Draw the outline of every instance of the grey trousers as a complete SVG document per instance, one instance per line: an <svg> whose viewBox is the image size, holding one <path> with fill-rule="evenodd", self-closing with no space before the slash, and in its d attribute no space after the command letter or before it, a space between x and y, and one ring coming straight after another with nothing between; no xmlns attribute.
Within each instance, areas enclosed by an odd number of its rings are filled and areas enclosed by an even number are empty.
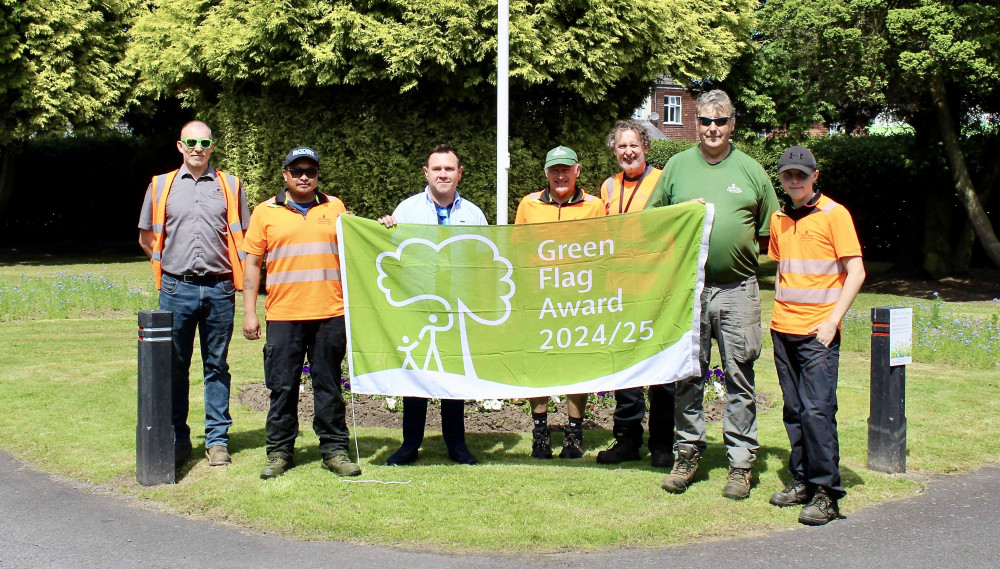
<svg viewBox="0 0 1000 569"><path fill-rule="evenodd" d="M722 360L728 398L723 429L728 459L732 468L750 468L758 449L755 389L753 363L760 356L762 345L760 295L756 276L737 283L706 283L701 299L702 305L700 341L701 375L678 381L675 398L676 408L677 449L693 446L702 452L706 446L705 418L703 405L706 376L709 371L712 337L717 342Z"/></svg>

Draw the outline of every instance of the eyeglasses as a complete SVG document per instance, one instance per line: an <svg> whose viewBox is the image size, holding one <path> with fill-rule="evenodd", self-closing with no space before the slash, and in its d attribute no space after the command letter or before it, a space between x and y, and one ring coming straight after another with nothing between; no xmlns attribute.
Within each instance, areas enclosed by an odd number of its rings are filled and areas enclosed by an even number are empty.
<svg viewBox="0 0 1000 569"><path fill-rule="evenodd" d="M698 116L697 118L701 126L710 126L713 122L719 126L725 126L729 121L732 117L728 116L724 117L710 117Z"/></svg>
<svg viewBox="0 0 1000 569"><path fill-rule="evenodd" d="M319 168L290 168L285 170L290 173L294 178L298 178L305 174L309 178L315 178L319 172Z"/></svg>
<svg viewBox="0 0 1000 569"><path fill-rule="evenodd" d="M187 148L192 149L196 148L196 146L200 145L202 149L207 149L213 146L215 140L211 139L182 138L180 141L185 144Z"/></svg>

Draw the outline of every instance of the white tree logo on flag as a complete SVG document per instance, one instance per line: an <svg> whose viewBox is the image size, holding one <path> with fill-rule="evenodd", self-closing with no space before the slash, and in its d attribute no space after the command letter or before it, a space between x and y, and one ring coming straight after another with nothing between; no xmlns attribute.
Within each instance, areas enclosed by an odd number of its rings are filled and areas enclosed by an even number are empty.
<svg viewBox="0 0 1000 569"><path fill-rule="evenodd" d="M469 346L467 318L485 326L497 326L506 321L511 313L510 299L517 289L511 277L513 270L512 263L501 255L495 243L479 235L465 234L449 238L438 244L420 237L402 241L394 252L382 252L375 260L378 273L377 286L383 292L388 303L395 307L409 307L427 311L427 322L422 328L403 335L397 349L405 354L403 369L444 371L436 335L452 331L457 316L465 377L477 377ZM414 357L414 352L425 349L422 361ZM486 258L491 259L491 266L483 266Z"/></svg>

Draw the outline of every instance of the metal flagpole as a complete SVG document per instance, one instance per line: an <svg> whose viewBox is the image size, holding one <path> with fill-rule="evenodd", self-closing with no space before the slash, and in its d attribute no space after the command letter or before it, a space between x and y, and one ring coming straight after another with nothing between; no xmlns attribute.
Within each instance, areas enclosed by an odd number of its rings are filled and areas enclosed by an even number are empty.
<svg viewBox="0 0 1000 569"><path fill-rule="evenodd" d="M510 166L508 117L509 113L509 0L498 0L498 48L497 71L497 198L496 202L497 210L497 225L504 225L508 223L508 174Z"/></svg>

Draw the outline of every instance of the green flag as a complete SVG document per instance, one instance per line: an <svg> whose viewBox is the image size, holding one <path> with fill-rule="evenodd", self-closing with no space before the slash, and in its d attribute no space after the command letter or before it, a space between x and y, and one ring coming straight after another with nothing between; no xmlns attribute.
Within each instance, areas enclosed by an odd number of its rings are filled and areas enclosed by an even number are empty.
<svg viewBox="0 0 1000 569"><path fill-rule="evenodd" d="M630 214L555 223L499 226L440 226L401 224L389 229L371 220L341 215L338 226L352 390L359 393L468 399L524 397L604 391L675 381L701 373L698 362L700 306L712 213L711 205L689 203Z"/></svg>

